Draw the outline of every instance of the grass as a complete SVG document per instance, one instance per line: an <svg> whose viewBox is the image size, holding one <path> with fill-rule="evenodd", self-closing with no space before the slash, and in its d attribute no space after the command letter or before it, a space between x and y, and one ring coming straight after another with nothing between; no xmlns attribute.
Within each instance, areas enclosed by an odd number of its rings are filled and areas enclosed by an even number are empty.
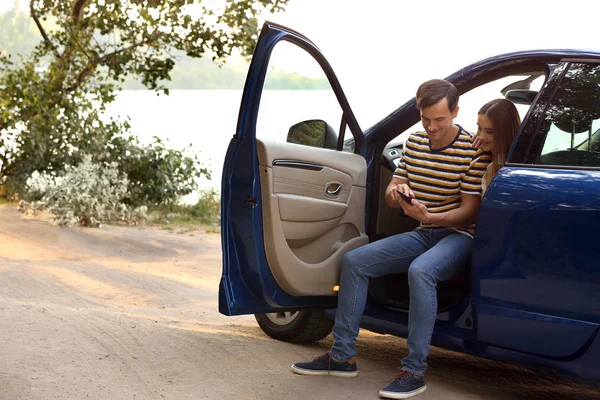
<svg viewBox="0 0 600 400"><path fill-rule="evenodd" d="M176 230L180 233L195 231L199 225L210 227L205 232L212 233L218 233L220 228L220 196L216 191L212 190L200 192L200 197L197 203L192 205L172 204L162 205L149 208L147 225L157 225L169 229Z"/></svg>

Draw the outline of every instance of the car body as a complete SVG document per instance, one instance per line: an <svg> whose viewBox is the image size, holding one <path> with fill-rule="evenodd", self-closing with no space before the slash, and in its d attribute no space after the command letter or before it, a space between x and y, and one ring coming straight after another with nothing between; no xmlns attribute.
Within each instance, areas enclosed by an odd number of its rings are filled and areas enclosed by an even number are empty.
<svg viewBox="0 0 600 400"><path fill-rule="evenodd" d="M253 314L267 334L285 341L314 341L329 333L334 316L341 255L374 240L415 228L415 222L384 205L383 194L403 148L398 136L420 121L414 98L363 132L331 67L316 46L304 36L278 24L266 23L257 42L243 94L237 129L227 150L222 179L222 233L223 273L220 285L219 310L226 315ZM479 356L525 365L544 367L593 382L600 382L600 249L594 235L600 221L600 52L569 50L534 50L500 55L472 64L447 77L462 94L507 76L542 77L540 90L528 91L528 83L517 83L505 91L509 100L530 104L507 160L487 189L479 211L472 258L467 275L439 284L438 297L439 310L431 344ZM281 41L294 45L315 59L327 78L342 114L339 130L315 147L289 142L295 131L288 133L288 144L257 139L257 124L263 87L272 51ZM392 275L372 280L361 327L377 332L407 337L408 286L405 275Z"/></svg>

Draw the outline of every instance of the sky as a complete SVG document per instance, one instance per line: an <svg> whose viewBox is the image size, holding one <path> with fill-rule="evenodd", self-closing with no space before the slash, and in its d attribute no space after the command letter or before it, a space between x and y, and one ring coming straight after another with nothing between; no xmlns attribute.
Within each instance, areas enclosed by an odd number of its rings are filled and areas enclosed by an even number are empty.
<svg viewBox="0 0 600 400"><path fill-rule="evenodd" d="M313 41L332 65L343 86L348 85L363 93L368 93L371 85L413 96L419 83L432 78L443 78L465 66L482 59L503 53L521 50L549 48L599 48L597 26L600 13L600 2L583 0L556 1L514 0L491 1L481 0L423 0L419 1L379 0L360 1L352 0L290 0L286 12L269 17L270 21L279 23L302 33Z"/></svg>

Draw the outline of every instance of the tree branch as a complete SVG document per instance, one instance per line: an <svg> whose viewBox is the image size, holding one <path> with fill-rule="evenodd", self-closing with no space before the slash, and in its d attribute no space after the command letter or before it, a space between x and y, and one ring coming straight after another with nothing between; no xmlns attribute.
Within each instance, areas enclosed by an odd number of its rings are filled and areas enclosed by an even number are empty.
<svg viewBox="0 0 600 400"><path fill-rule="evenodd" d="M80 43L77 37L73 31L72 29L71 29L67 26L65 26L66 31L68 32L71 37L72 40L82 53L87 57L90 62L92 61L92 57L88 54L86 50Z"/></svg>
<svg viewBox="0 0 600 400"><path fill-rule="evenodd" d="M120 53L123 53L129 51L145 44L149 44L153 41L143 41L145 42L140 42L126 48L122 48L114 51L110 53L106 54L101 57L99 57L96 61L97 64L103 63L108 61L115 56Z"/></svg>
<svg viewBox="0 0 600 400"><path fill-rule="evenodd" d="M120 53L126 52L141 46L151 44L155 39L155 35L151 35L153 36L146 39L136 43L126 48L123 48L104 55L94 60L90 58L88 63L83 70L79 73L75 84L71 86L66 89L67 92L71 92L78 88L84 80L99 64L107 62L111 58Z"/></svg>
<svg viewBox="0 0 600 400"><path fill-rule="evenodd" d="M93 63L88 63L86 67L78 74L75 85L74 85L66 90L68 91L72 91L76 88L79 87L86 77L93 71L94 67Z"/></svg>
<svg viewBox="0 0 600 400"><path fill-rule="evenodd" d="M39 19L35 11L33 1L35 0L31 0L30 3L30 13L38 29L43 37L46 44L50 47L57 58L61 58L60 54L58 52L50 40Z"/></svg>
<svg viewBox="0 0 600 400"><path fill-rule="evenodd" d="M72 19L75 24L79 22L81 18L82 14L82 10L88 1L89 0L75 0L74 2L73 0L72 11L72 16L71 14Z"/></svg>

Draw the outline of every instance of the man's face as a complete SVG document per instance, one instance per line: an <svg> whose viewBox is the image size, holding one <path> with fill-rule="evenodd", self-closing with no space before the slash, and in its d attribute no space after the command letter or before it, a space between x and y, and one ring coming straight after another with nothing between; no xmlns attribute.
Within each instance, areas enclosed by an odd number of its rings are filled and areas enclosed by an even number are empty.
<svg viewBox="0 0 600 400"><path fill-rule="evenodd" d="M449 110L447 99L444 98L431 106L420 110L421 120L423 126L430 140L434 142L442 140L453 130L453 119L457 116L458 110L458 106L452 111Z"/></svg>

